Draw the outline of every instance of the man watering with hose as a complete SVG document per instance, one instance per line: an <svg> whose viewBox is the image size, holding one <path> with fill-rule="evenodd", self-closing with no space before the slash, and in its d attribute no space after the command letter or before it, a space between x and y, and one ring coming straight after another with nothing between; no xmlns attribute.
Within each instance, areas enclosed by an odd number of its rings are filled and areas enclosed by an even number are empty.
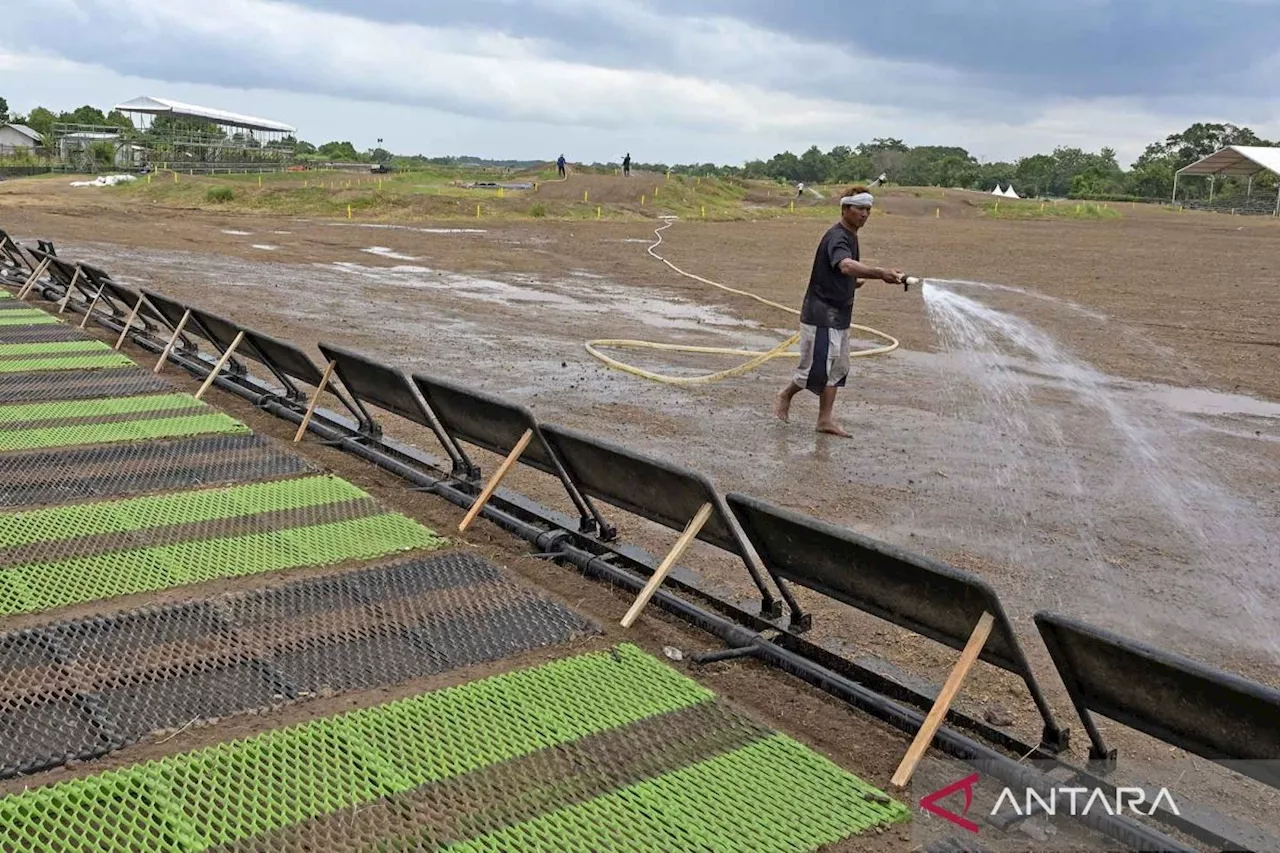
<svg viewBox="0 0 1280 853"><path fill-rule="evenodd" d="M792 379L776 396L775 415L787 422L792 398L802 390L808 389L820 397L817 431L844 437L850 436L835 420L833 412L837 389L845 385L850 367L849 338L855 292L864 282L859 279L877 279L890 283L904 283L905 277L900 271L871 267L860 262L858 232L869 219L874 199L865 186L858 185L848 189L841 200L841 219L824 234L816 252L809 282L803 301L800 322L800 363Z"/></svg>

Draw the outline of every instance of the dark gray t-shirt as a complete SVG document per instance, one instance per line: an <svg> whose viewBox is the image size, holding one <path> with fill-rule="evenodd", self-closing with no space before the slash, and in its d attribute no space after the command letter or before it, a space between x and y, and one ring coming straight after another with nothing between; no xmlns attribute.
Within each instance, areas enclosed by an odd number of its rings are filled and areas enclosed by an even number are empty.
<svg viewBox="0 0 1280 853"><path fill-rule="evenodd" d="M840 272L838 266L845 257L860 260L859 247L857 235L838 222L825 233L816 251L812 270L802 307L801 322L810 325L838 329L850 328L857 280Z"/></svg>

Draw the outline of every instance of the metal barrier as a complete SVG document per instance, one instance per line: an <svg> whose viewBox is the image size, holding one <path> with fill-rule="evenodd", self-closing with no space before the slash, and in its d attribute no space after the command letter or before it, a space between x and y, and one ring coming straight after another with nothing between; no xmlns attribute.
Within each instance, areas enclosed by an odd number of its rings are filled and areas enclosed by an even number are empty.
<svg viewBox="0 0 1280 853"><path fill-rule="evenodd" d="M528 409L495 396L435 377L413 374L411 379L445 430L456 441L462 441L505 457L504 465L508 467L517 460L535 469L554 476L560 480L579 514L579 532L597 534L606 541L616 538L617 530L605 520L587 497L583 495L568 475L561 461L548 445L534 416ZM477 500L462 527L463 531L499 484L506 469L500 468Z"/></svg>
<svg viewBox="0 0 1280 853"><path fill-rule="evenodd" d="M361 433L375 437L382 436L382 429L365 406L367 402L406 419L431 429L451 460L454 476L470 481L479 477L480 470L441 426L434 413L417 392L413 383L404 372L371 360L364 356L333 345L321 343L318 348L351 396L357 409Z"/></svg>
<svg viewBox="0 0 1280 853"><path fill-rule="evenodd" d="M192 321L192 311L186 305L148 288L138 288L148 301L159 313L165 322L173 332L154 368L154 372L159 373L176 345L180 342L182 351L197 357L199 348L197 342L192 339L191 335L202 338L214 345L212 333Z"/></svg>
<svg viewBox="0 0 1280 853"><path fill-rule="evenodd" d="M1022 678L1043 720L1041 748L1056 755L1068 746L1069 732L1058 724L995 591L978 576L871 539L844 528L738 493L729 493L725 501L773 578L787 580L963 652L962 657L937 702L949 705L973 662L980 659ZM948 707L935 703L939 723ZM799 617L806 626L810 623L809 613Z"/></svg>
<svg viewBox="0 0 1280 853"><path fill-rule="evenodd" d="M245 340L249 342L257 356L276 376L298 381L315 388L307 409L308 416L304 421L294 441L300 440L314 412L321 393L327 390L358 420L360 415L355 403L342 391L329 381L334 368L328 367L322 371L303 350L292 344L254 330L242 327L245 334ZM289 381L285 387L293 387Z"/></svg>
<svg viewBox="0 0 1280 853"><path fill-rule="evenodd" d="M105 277L96 282L109 297L129 310L123 321L123 325L113 349L119 349L130 332L146 335L154 340L165 340L158 335L159 327L168 326L165 318L142 293ZM139 322L143 325L140 330L133 325ZM94 274L90 271L91 280Z"/></svg>
<svg viewBox="0 0 1280 853"><path fill-rule="evenodd" d="M643 455L603 440L560 426L542 425L542 432L549 446L563 464L571 479L585 495L598 498L623 510L682 533L683 550L694 537L741 558L761 595L761 613L769 619L782 616L782 605L767 587L754 555L712 484L698 472ZM800 607L781 582L778 588L794 615ZM674 549L664 564L668 573L679 555ZM654 579L660 583L665 572L655 572Z"/></svg>
<svg viewBox="0 0 1280 853"><path fill-rule="evenodd" d="M1034 620L1091 741L1089 758L1105 770L1114 769L1118 751L1108 746L1091 715L1092 711L1179 748L1229 767L1275 788L1280 788L1280 691L1178 655L1149 646L1053 612L1036 612Z"/></svg>

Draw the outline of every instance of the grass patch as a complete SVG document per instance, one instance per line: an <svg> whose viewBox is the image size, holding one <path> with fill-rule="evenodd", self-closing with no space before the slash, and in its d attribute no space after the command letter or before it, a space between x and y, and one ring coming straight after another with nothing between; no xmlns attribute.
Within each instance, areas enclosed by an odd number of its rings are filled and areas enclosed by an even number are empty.
<svg viewBox="0 0 1280 853"><path fill-rule="evenodd" d="M980 203L985 214L993 218L1004 219L1037 219L1108 220L1122 218L1122 213L1109 203L1065 201L1061 202L1006 199Z"/></svg>
<svg viewBox="0 0 1280 853"><path fill-rule="evenodd" d="M218 204L223 204L235 200L235 192L231 187L223 186L209 188L205 194L205 200L211 203Z"/></svg>

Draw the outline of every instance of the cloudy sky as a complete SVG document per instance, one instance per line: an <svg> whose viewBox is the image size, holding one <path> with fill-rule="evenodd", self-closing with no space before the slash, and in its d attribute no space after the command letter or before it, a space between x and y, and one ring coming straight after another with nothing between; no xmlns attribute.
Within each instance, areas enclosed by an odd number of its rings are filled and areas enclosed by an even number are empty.
<svg viewBox="0 0 1280 853"><path fill-rule="evenodd" d="M104 109L140 94L171 98L290 122L307 141L349 140L363 150L380 138L396 153L471 154L487 157L608 161L630 151L638 161L739 163L749 159L892 136L913 144L962 144L982 160L1011 159L1065 145L1116 148L1126 166L1152 141L1200 120L1234 122L1279 139L1280 0L881 0L386 0L1 0L5 32L0 44L0 94L20 113L38 104L69 109L87 103Z"/></svg>

